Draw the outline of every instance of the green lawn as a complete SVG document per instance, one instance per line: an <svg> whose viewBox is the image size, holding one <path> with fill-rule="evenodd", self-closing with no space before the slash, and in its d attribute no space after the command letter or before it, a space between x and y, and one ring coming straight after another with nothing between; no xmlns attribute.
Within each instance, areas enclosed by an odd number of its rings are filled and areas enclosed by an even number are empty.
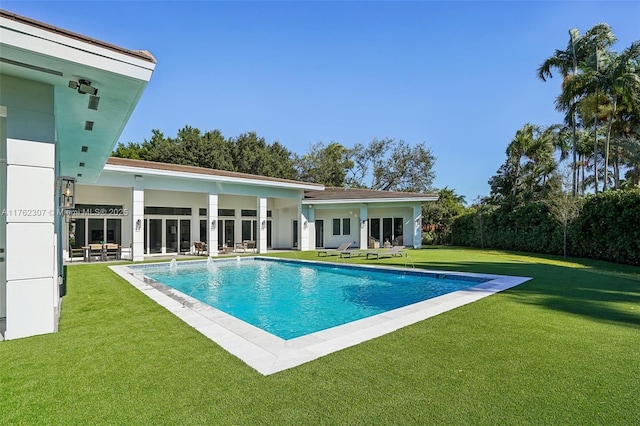
<svg viewBox="0 0 640 426"><path fill-rule="evenodd" d="M474 424L572 424L628 425L640 424L640 269L600 262L493 251L456 248L431 248L409 251L415 267L535 277L527 283L362 344L335 353L287 371L264 377L195 331L100 264L69 267L69 293L63 302L59 333L0 343L0 424ZM374 260L339 260L335 255L328 260L344 262L405 265L405 258ZM291 257L317 259L314 252L287 254Z"/></svg>

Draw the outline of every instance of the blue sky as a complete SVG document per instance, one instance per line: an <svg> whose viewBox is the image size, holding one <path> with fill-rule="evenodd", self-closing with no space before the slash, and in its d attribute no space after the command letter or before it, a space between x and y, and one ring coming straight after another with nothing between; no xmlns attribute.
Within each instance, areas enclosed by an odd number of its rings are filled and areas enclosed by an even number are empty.
<svg viewBox="0 0 640 426"><path fill-rule="evenodd" d="M569 27L577 27L582 33L598 22L609 22L618 38L618 52L640 38L640 1L491 2L431 1L397 2L339 2L89 1L3 1L1 8L127 48L150 50L158 60L156 71L119 141L141 142L150 138L152 128L172 137L187 124L205 131L219 128L227 138L251 130L271 142L278 141L295 153L304 153L312 143L336 141L348 147L377 138L397 138L413 145L425 141L437 158L435 188L450 187L470 201L490 193L488 181L505 159L505 148L517 130L528 122L545 126L563 120L552 104L561 87L559 77L544 83L535 77L536 68L557 49L566 47Z"/></svg>

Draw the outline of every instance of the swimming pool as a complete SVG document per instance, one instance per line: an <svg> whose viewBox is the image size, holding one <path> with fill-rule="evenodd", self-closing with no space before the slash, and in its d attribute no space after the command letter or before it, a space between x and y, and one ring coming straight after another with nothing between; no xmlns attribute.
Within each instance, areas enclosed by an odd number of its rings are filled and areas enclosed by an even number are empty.
<svg viewBox="0 0 640 426"><path fill-rule="evenodd" d="M523 277L421 270L404 268L384 268L377 265L349 265L324 262L298 261L256 257L252 258L211 260L208 269L204 261L179 262L175 273L169 271L169 263L109 267L116 273L153 300L262 374L267 375L288 369L396 330L518 285L531 278ZM259 292L250 297L263 299L280 298L291 305L287 308L272 308L272 314L285 317L292 313L305 312L310 301L303 298L292 304L286 294L297 292L311 296L321 287L332 287L317 280L317 268L342 272L333 291L357 307L352 310L366 312L364 316L339 325L320 324L314 318L313 328L270 332L265 325L274 321L269 314L249 312L262 323L258 326L240 318L243 314L225 312L226 306L215 307L214 302L223 292L235 296L241 278L250 277L245 287L255 287ZM443 294L443 289L436 290L440 295L415 302L415 295L405 299L405 288L422 284L411 283L414 279L421 282L426 278L434 278L446 288L455 280L459 289ZM154 271L170 272L159 278L168 281L181 275L197 274L204 264L207 273L200 283L181 290L153 278ZM267 263L295 268L287 276L291 278L297 274L299 281L288 279L290 289L283 290L274 286L264 267ZM369 288L351 281L355 278L376 276L375 271L387 278ZM223 278L227 267L232 270L237 261L241 266L237 277ZM383 289L402 296L403 302L393 301ZM332 304L326 302L316 317L323 317ZM205 286L215 290L207 296L199 294ZM309 322L303 313L296 322ZM252 273L242 267L255 265ZM211 299L205 303L197 298ZM254 310L245 306L243 310Z"/></svg>
<svg viewBox="0 0 640 426"><path fill-rule="evenodd" d="M356 268L348 266L313 263L302 264L284 260L246 258L240 261L234 260L181 263L173 270L167 265L133 267L142 271L144 275L244 321L286 340L316 332L382 313L488 281L487 278L453 277L443 274L432 274L384 269Z"/></svg>

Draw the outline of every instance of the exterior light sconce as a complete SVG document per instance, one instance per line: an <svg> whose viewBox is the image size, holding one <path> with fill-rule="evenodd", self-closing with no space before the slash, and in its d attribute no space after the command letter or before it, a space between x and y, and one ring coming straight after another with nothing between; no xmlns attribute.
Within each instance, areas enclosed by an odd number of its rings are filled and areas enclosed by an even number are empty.
<svg viewBox="0 0 640 426"><path fill-rule="evenodd" d="M75 178L62 176L59 177L60 187L60 195L59 206L62 210L64 215L71 214L72 209L75 209L75 185L76 181Z"/></svg>
<svg viewBox="0 0 640 426"><path fill-rule="evenodd" d="M211 229L214 230L216 229L216 223L217 223L216 219L213 219L211 222Z"/></svg>
<svg viewBox="0 0 640 426"><path fill-rule="evenodd" d="M88 94L94 96L96 96L99 90L91 85L91 81L84 79L80 79L77 81L69 81L69 88L76 90L81 94Z"/></svg>
<svg viewBox="0 0 640 426"><path fill-rule="evenodd" d="M366 219L362 219L361 222L361 228L364 228L366 225L368 220Z"/></svg>
<svg viewBox="0 0 640 426"><path fill-rule="evenodd" d="M266 225L266 220L262 220L261 225L261 229L265 229Z"/></svg>
<svg viewBox="0 0 640 426"><path fill-rule="evenodd" d="M135 227L137 232L139 232L141 229L142 225L142 221L141 219L137 219L136 222Z"/></svg>
<svg viewBox="0 0 640 426"><path fill-rule="evenodd" d="M308 221L305 220L303 225L305 230L306 229L308 228Z"/></svg>

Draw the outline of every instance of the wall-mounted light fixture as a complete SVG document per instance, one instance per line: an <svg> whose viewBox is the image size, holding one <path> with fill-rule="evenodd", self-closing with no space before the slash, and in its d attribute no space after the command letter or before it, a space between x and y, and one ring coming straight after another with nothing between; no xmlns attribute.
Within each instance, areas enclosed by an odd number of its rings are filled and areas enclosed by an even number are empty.
<svg viewBox="0 0 640 426"><path fill-rule="evenodd" d="M60 191L60 207L64 209L66 214L66 210L70 210L75 208L75 185L76 179L71 177L62 176L59 177Z"/></svg>
<svg viewBox="0 0 640 426"><path fill-rule="evenodd" d="M266 220L262 220L261 225L261 229L265 229L266 225Z"/></svg>
<svg viewBox="0 0 640 426"><path fill-rule="evenodd" d="M368 220L366 219L362 219L361 222L361 228L364 228L366 225Z"/></svg>
<svg viewBox="0 0 640 426"><path fill-rule="evenodd" d="M303 224L305 230L306 229L308 228L308 222L306 219Z"/></svg>
<svg viewBox="0 0 640 426"><path fill-rule="evenodd" d="M77 89L78 93L83 94L89 94L93 96L97 95L98 89L91 86L91 81L84 79L80 79L77 81L69 81L68 87L73 89Z"/></svg>
<svg viewBox="0 0 640 426"><path fill-rule="evenodd" d="M216 229L216 225L217 223L216 219L213 219L211 222L211 230L215 230Z"/></svg>
<svg viewBox="0 0 640 426"><path fill-rule="evenodd" d="M142 225L142 221L141 219L137 219L136 222L135 227L137 232L139 232L141 229Z"/></svg>

